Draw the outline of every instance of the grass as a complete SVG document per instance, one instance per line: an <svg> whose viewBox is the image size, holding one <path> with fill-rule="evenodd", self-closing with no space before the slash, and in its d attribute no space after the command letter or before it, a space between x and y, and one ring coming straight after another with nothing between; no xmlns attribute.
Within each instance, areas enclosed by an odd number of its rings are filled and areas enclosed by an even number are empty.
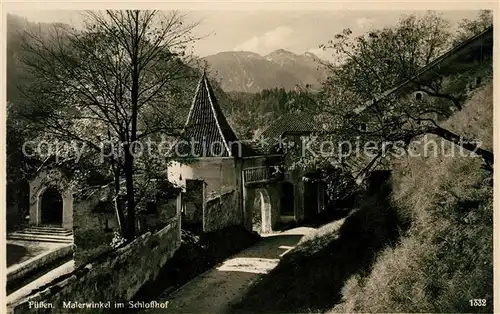
<svg viewBox="0 0 500 314"><path fill-rule="evenodd" d="M254 286L244 300L234 306L233 311L238 312L464 312L492 312L493 254L493 205L492 174L482 168L481 160L477 158L441 155L436 157L413 157L393 170L391 181L376 195L367 196L361 207L342 220L323 226L316 234L304 239L293 251L286 255L275 269ZM488 83L470 95L462 111L455 113L443 126L458 134L481 139L483 148L491 149L493 135L492 107L493 85ZM469 299L486 299L486 307L470 307Z"/></svg>
<svg viewBox="0 0 500 314"><path fill-rule="evenodd" d="M400 167L394 177L393 203L401 210L411 216L412 226L396 246L388 247L379 254L370 273L354 275L344 284L342 302L333 308L333 312L492 312L493 256L493 204L492 175L481 168L481 162L478 158L464 157L441 157L413 158L406 168ZM493 129L492 112L493 87L491 83L472 95L462 111L457 113L444 123L445 127L459 134L466 134L472 137L482 139L484 148L491 149ZM470 299L486 299L486 307L470 307Z"/></svg>

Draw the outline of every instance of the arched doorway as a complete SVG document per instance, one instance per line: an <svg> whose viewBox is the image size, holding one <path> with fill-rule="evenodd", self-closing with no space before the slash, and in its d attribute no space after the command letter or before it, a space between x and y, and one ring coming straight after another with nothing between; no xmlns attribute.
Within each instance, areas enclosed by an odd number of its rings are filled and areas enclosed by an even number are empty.
<svg viewBox="0 0 500 314"><path fill-rule="evenodd" d="M283 182L281 186L282 190L281 197L280 215L283 216L294 216L294 200L295 202L294 195L294 187L292 183L288 182Z"/></svg>
<svg viewBox="0 0 500 314"><path fill-rule="evenodd" d="M47 225L54 225L61 226L63 221L63 202L62 197L58 190L54 188L50 187L43 192L41 199L41 223Z"/></svg>
<svg viewBox="0 0 500 314"><path fill-rule="evenodd" d="M271 206L270 197L268 193L265 189L258 189L255 194L253 205L252 218L252 230L261 233L269 233L272 231L271 224Z"/></svg>
<svg viewBox="0 0 500 314"><path fill-rule="evenodd" d="M309 219L315 216L319 212L318 207L318 200L319 188L317 182L304 182L304 219Z"/></svg>

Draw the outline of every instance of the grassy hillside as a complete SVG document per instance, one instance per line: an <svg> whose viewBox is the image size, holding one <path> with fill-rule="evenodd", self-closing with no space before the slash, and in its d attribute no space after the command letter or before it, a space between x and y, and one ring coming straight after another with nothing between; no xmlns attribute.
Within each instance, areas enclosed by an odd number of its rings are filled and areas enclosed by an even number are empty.
<svg viewBox="0 0 500 314"><path fill-rule="evenodd" d="M493 254L493 205L492 174L483 168L480 158L464 157L451 155L451 149L448 143L443 153L433 157L409 157L408 161L393 171L391 182L376 196L369 196L361 207L343 221L324 226L316 235L304 241L283 259L275 270L255 286L244 300L233 308L241 312L466 312L492 312ZM463 110L454 114L443 126L457 133L483 140L483 148L492 150L493 128L492 114L493 106L493 87L491 81L470 94ZM469 299L486 299L485 306L471 308Z"/></svg>
<svg viewBox="0 0 500 314"><path fill-rule="evenodd" d="M406 169L400 168L394 177L393 203L400 209L410 214L412 218L412 226L398 244L381 251L369 274L352 276L346 283L342 292L342 302L333 308L334 312L474 312L492 312L493 250L493 204L492 175L481 168L480 159L456 156L432 158L413 158ZM483 140L485 148L492 149L493 122L492 118L493 88L490 84L473 94L462 112L457 113L445 123L446 127L460 134L468 134ZM486 299L486 307L470 307L469 300L475 298Z"/></svg>

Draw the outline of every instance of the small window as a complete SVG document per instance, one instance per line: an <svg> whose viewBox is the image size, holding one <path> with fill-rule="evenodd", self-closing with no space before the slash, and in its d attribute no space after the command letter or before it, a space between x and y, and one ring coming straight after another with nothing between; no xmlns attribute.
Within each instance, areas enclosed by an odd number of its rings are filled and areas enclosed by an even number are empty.
<svg viewBox="0 0 500 314"><path fill-rule="evenodd" d="M421 92L417 92L415 95L415 99L418 101L422 100L422 96L423 96Z"/></svg>

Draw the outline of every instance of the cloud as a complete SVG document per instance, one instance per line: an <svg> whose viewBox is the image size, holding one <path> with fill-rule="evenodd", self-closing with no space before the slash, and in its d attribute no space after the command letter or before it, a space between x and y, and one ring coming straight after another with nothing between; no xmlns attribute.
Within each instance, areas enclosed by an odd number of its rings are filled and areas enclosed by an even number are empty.
<svg viewBox="0 0 500 314"><path fill-rule="evenodd" d="M373 24L374 20L374 19L363 17L356 19L356 24L359 29L363 29Z"/></svg>
<svg viewBox="0 0 500 314"><path fill-rule="evenodd" d="M247 40L236 46L233 50L238 51L242 50L246 51L250 51L258 53L266 53L288 46L293 39L294 31L293 29L287 26L279 26L259 36L255 36Z"/></svg>

